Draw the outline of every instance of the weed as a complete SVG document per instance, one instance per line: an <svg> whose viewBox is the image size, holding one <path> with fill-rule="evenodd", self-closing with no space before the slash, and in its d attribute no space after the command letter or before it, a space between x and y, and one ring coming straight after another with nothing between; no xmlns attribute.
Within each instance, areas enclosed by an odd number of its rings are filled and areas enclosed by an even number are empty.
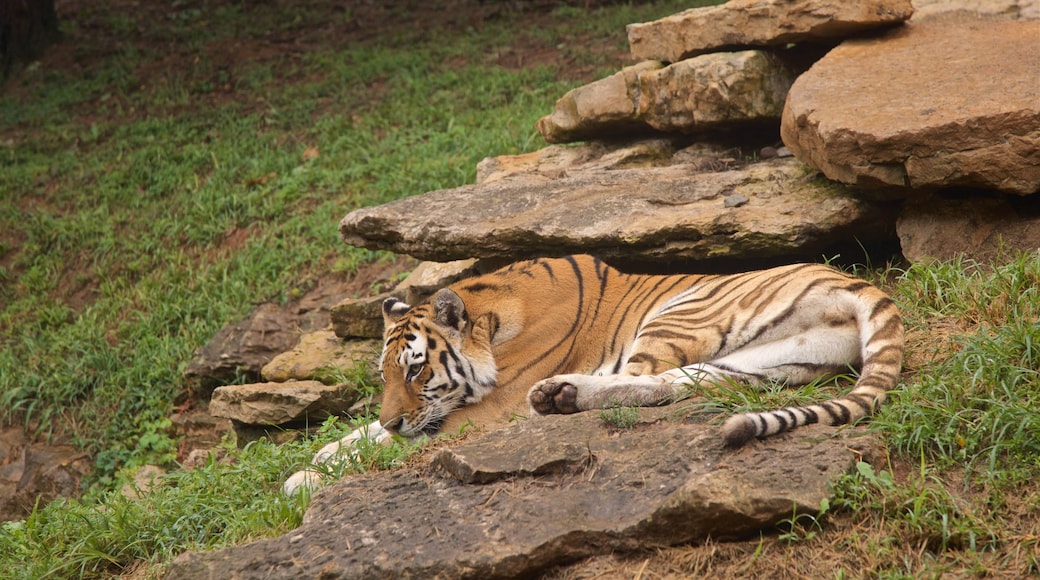
<svg viewBox="0 0 1040 580"><path fill-rule="evenodd" d="M611 401L606 408L602 409L599 415L605 426L623 430L631 429L639 423L639 412L637 407L623 406L619 401Z"/></svg>
<svg viewBox="0 0 1040 580"><path fill-rule="evenodd" d="M961 325L945 336L928 362L920 366L898 395L899 404L886 406L874 423L887 434L892 446L911 457L924 456L940 466L964 465L966 481L981 479L1012 485L1034 478L1040 446L1034 434L1040 431L1040 413L1033 402L1040 399L1040 283L1040 253L1026 254L988 272L964 261L909 268L895 295L904 311L910 336L924 332L924 327L942 327L946 320L955 319ZM925 349L937 347L909 344L910 348Z"/></svg>
<svg viewBox="0 0 1040 580"><path fill-rule="evenodd" d="M875 513L884 518L891 518L900 541L938 553L951 549L992 549L999 546L998 536L988 523L954 499L943 483L926 464L922 464L919 472L904 483L897 483L888 471L877 472L868 464L861 462L856 465L856 474L846 476L835 488L834 508Z"/></svg>
<svg viewBox="0 0 1040 580"><path fill-rule="evenodd" d="M779 522L778 527L783 530L777 539L790 543L802 542L814 539L818 532L823 532L822 523L823 519L830 508L830 501L825 498L821 503L815 516L798 510L797 505L793 508L791 517Z"/></svg>

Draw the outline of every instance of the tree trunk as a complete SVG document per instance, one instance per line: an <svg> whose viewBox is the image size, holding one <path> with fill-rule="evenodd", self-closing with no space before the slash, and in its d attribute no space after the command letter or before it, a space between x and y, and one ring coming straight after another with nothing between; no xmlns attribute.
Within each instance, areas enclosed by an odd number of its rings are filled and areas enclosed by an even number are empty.
<svg viewBox="0 0 1040 580"><path fill-rule="evenodd" d="M47 47L61 39L53 0L0 0L0 76L5 78L16 63L25 63L39 56Z"/></svg>

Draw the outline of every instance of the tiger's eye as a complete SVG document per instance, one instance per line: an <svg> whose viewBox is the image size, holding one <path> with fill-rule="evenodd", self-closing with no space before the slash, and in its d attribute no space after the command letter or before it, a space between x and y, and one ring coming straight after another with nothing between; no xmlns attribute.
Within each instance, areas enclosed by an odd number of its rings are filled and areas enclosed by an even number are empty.
<svg viewBox="0 0 1040 580"><path fill-rule="evenodd" d="M406 374L406 381L411 382L417 378L425 368L425 364L414 364L410 365Z"/></svg>

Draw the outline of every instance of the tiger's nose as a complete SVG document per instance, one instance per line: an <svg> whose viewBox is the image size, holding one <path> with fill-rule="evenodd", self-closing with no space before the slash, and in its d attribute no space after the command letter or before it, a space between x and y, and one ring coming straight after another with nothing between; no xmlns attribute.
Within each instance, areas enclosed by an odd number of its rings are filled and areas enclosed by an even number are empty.
<svg viewBox="0 0 1040 580"><path fill-rule="evenodd" d="M388 422L383 425L385 429L396 432L400 430L404 423L404 417L400 416L388 420Z"/></svg>

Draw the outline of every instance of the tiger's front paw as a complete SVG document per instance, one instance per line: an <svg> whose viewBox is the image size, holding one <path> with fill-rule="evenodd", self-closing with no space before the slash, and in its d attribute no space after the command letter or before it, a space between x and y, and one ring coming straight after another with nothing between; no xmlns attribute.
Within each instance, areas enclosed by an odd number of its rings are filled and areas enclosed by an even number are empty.
<svg viewBox="0 0 1040 580"><path fill-rule="evenodd" d="M314 491L323 485L323 477L319 472L308 469L296 472L285 481L283 485L283 493L288 496L292 496L305 491L309 493Z"/></svg>
<svg viewBox="0 0 1040 580"><path fill-rule="evenodd" d="M529 392L528 399L533 411L538 414L567 414L579 412L580 410L577 404L577 387L563 377L551 377L535 384Z"/></svg>

